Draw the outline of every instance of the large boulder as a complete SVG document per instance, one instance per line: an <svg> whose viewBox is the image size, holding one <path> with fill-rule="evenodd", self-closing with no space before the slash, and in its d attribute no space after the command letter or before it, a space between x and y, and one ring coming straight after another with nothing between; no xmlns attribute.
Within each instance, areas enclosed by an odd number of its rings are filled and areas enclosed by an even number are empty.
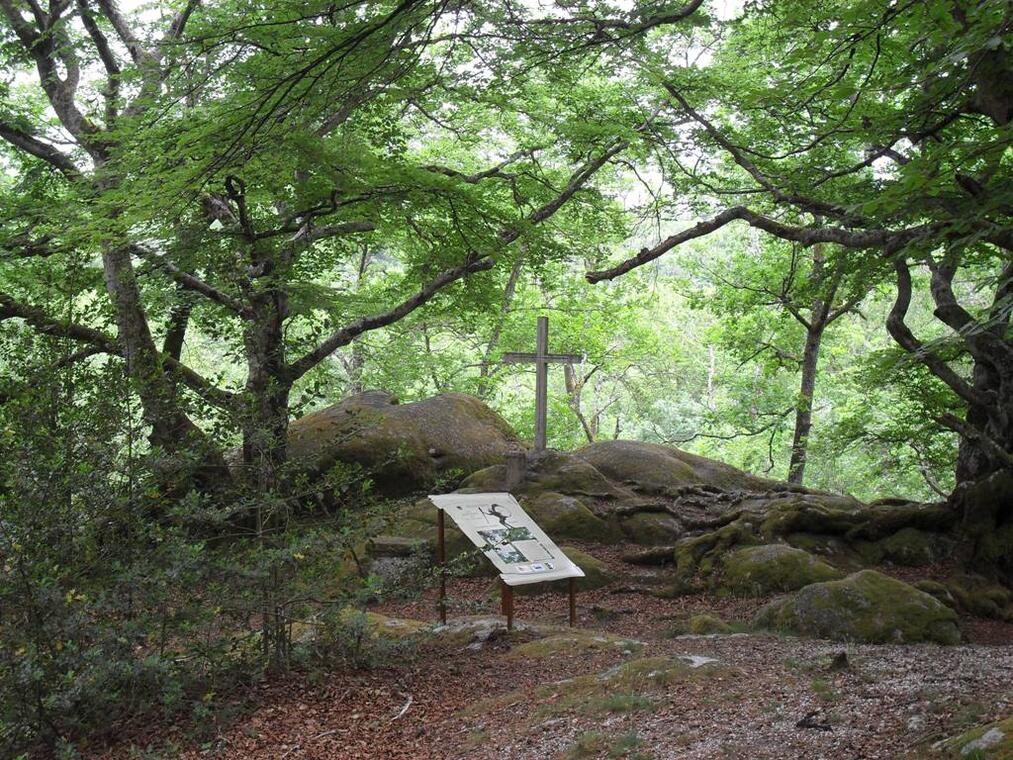
<svg viewBox="0 0 1013 760"><path fill-rule="evenodd" d="M521 443L505 420L476 398L460 393L449 393L402 405L391 395L381 391L369 391L347 398L338 404L310 414L291 423L288 435L289 457L310 472L320 474L340 463L362 467L373 480L378 490L386 494L401 494L431 486L441 478L454 474L465 475L502 461L509 452L521 449Z"/></svg>
<svg viewBox="0 0 1013 760"><path fill-rule="evenodd" d="M871 570L864 570L840 580L813 584L802 589L793 596L773 601L760 610L754 622L757 627L784 631L812 637L860 643L899 643L934 642L942 644L957 644L960 640L956 614L937 599L905 583Z"/></svg>
<svg viewBox="0 0 1013 760"><path fill-rule="evenodd" d="M771 594L796 590L814 583L839 579L843 574L832 566L805 551L782 544L773 544L740 548L725 556L719 587L739 596L766 596Z"/></svg>
<svg viewBox="0 0 1013 760"><path fill-rule="evenodd" d="M578 498L554 492L544 492L532 498L522 498L522 505L544 531L555 539L573 539L585 541L610 542L616 538L616 533L608 522L598 517Z"/></svg>
<svg viewBox="0 0 1013 760"><path fill-rule="evenodd" d="M777 483L750 475L723 463L660 444L622 440L607 440L593 443L574 452L575 456L587 462L608 478L621 483L631 483L644 488L664 488L673 489L688 485L705 484L728 490L766 490Z"/></svg>

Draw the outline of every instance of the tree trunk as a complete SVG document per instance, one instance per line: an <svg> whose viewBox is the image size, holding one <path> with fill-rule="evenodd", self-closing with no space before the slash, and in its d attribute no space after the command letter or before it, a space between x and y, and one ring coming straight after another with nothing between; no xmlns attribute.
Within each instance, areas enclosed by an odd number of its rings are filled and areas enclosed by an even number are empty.
<svg viewBox="0 0 1013 760"><path fill-rule="evenodd" d="M807 455L808 439L812 425L812 412L820 346L825 327L823 322L813 321L807 331L801 366L801 378L799 399L796 409L794 433L787 482L799 485L803 484Z"/></svg>
<svg viewBox="0 0 1013 760"><path fill-rule="evenodd" d="M217 489L228 479L228 471L220 451L211 445L204 434L181 409L175 385L164 371L147 322L129 252L121 247L108 247L103 254L104 280L114 306L118 331L117 339L122 348L128 375L141 401L143 419L152 428L148 438L152 446L170 456L157 467L170 490L188 490L191 475L202 488ZM197 451L197 466L193 469L182 464L184 455Z"/></svg>
<svg viewBox="0 0 1013 760"><path fill-rule="evenodd" d="M283 469L287 459L287 434L289 411L289 398L292 385L285 362L284 333L284 321L287 315L287 298L278 291L270 290L254 297L254 318L248 323L244 339L248 371L246 387L247 404L243 428L243 460L247 481L262 493L284 493L286 485Z"/></svg>

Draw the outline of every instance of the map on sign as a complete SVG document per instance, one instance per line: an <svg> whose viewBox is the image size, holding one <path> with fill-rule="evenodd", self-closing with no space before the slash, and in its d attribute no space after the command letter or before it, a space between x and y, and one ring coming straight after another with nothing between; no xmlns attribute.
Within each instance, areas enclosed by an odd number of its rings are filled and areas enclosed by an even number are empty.
<svg viewBox="0 0 1013 760"><path fill-rule="evenodd" d="M480 494L454 494L430 496L432 502L446 513L470 540L485 553L499 571L504 582L511 586L575 577L584 577L583 571L564 555L509 493L484 493Z"/></svg>

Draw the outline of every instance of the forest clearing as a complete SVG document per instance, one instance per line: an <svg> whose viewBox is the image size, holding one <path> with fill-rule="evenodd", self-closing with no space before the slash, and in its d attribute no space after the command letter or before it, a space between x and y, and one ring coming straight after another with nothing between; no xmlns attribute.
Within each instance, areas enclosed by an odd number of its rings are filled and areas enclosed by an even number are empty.
<svg viewBox="0 0 1013 760"><path fill-rule="evenodd" d="M0 758L628 758L1013 758L1013 4L1008 0L326 0L0 0Z"/></svg>

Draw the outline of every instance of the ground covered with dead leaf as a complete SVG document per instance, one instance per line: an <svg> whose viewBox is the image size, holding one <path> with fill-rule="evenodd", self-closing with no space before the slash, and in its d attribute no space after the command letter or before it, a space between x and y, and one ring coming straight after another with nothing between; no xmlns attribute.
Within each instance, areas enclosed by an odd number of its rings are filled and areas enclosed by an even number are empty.
<svg viewBox="0 0 1013 760"><path fill-rule="evenodd" d="M508 633L497 615L496 585L490 578L452 579L448 628L406 636L371 668L319 667L264 681L242 697L243 708L196 740L184 726L135 726L95 756L104 758L148 757L379 760L442 758L625 758L643 760L710 758L898 758L945 757L942 739L1009 716L1013 707L1013 624L962 618L962 645L851 645L749 632L747 624L764 600L695 595L666 599L646 593L664 574L624 565L621 548L597 549L593 552L625 578L612 586L578 595L578 628L566 628L567 602L563 594L517 597L517 629ZM386 616L436 622L436 596L432 590L418 600L377 604L373 611ZM686 620L703 613L730 623L730 633L686 635Z"/></svg>

